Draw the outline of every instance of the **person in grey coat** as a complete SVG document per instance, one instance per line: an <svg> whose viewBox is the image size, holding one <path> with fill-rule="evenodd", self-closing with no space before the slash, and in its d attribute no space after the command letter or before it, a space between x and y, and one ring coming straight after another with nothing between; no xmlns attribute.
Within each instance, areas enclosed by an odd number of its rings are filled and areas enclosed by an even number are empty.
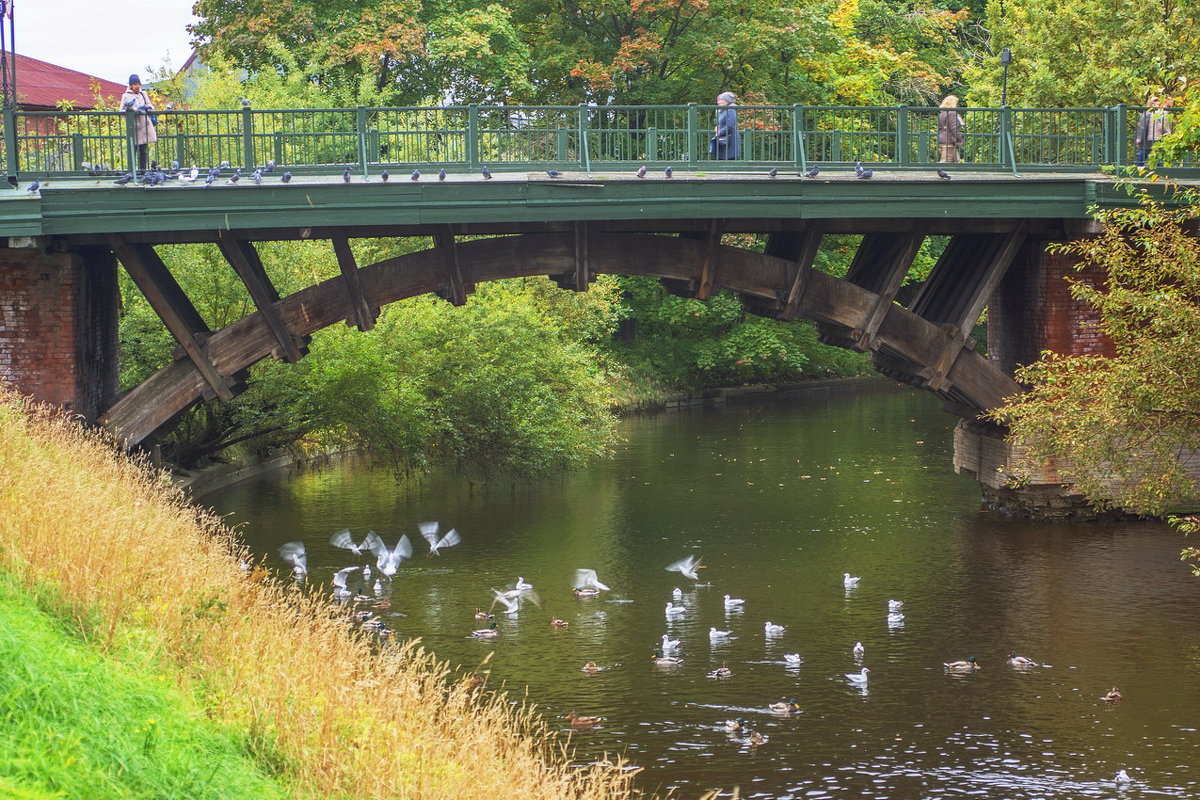
<svg viewBox="0 0 1200 800"><path fill-rule="evenodd" d="M128 87L122 96L120 110L136 112L134 140L138 156L138 169L143 171L147 168L148 156L148 146L157 140L152 104L148 95L142 88L140 78L137 74L130 74Z"/></svg>
<svg viewBox="0 0 1200 800"><path fill-rule="evenodd" d="M738 158L740 154L740 137L737 126L736 96L731 92L723 92L716 97L718 108L714 135L710 140L709 154L714 158L720 160L730 160Z"/></svg>

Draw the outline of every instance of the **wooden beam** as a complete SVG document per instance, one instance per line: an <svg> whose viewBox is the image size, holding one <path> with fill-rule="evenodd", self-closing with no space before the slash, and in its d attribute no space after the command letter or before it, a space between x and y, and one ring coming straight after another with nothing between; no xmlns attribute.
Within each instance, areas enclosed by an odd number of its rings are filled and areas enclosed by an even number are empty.
<svg viewBox="0 0 1200 800"><path fill-rule="evenodd" d="M703 301L710 299L714 289L717 252L724 231L724 220L714 219L709 222L707 234L707 244L705 254L701 266L695 294L696 298Z"/></svg>
<svg viewBox="0 0 1200 800"><path fill-rule="evenodd" d="M204 344L209 331L203 320L151 245L126 243L119 234L109 234L107 238L111 248L167 328L176 339L194 366L216 397L224 401L232 399L233 394L227 381L210 358Z"/></svg>
<svg viewBox="0 0 1200 800"><path fill-rule="evenodd" d="M870 288L878 294L878 298L864 325L851 332L851 337L856 343L856 349L869 350L883 319L888 312L907 274L924 239L923 234L915 232L906 234L877 234L864 237L863 246L870 240L877 237L884 240L871 249L878 254L879 268L872 272L873 279ZM849 273L847 279L856 282Z"/></svg>
<svg viewBox="0 0 1200 800"><path fill-rule="evenodd" d="M824 235L824 225L818 222L813 224L800 234L799 239L793 243L794 251L791 255L793 264L788 281L787 289L781 293L781 309L777 316L781 320L792 321L798 316L808 285L816 255Z"/></svg>
<svg viewBox="0 0 1200 800"><path fill-rule="evenodd" d="M224 256L245 284L253 302L279 344L274 357L289 363L297 362L303 355L295 339L287 328L275 305L279 299L279 295L266 273L257 251L252 243L225 236L218 241L218 246Z"/></svg>
<svg viewBox="0 0 1200 800"><path fill-rule="evenodd" d="M434 234L435 247L441 252L446 282L444 288L437 293L457 307L466 304L467 287L464 282L456 244L452 228L448 225Z"/></svg>
<svg viewBox="0 0 1200 800"><path fill-rule="evenodd" d="M575 257L574 290L579 292L586 291L593 277L590 271L590 265L588 239L588 225L586 221L579 221L574 223L575 244Z"/></svg>
<svg viewBox="0 0 1200 800"><path fill-rule="evenodd" d="M378 308L372 308L368 302L363 291L356 261L347 239L343 237L333 237L332 242L349 302L351 313L346 322L355 324L360 331L367 331L373 328L378 315Z"/></svg>

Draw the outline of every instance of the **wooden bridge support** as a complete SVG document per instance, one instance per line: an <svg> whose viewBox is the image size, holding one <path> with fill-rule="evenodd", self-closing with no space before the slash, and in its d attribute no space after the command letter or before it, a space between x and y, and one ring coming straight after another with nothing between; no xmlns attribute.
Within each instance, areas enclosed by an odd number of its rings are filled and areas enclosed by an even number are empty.
<svg viewBox="0 0 1200 800"><path fill-rule="evenodd" d="M0 248L0 382L38 401L58 406L93 423L112 403L118 387L117 335L118 296L116 262L107 250L92 248L71 252L47 252L45 242L37 238L19 241L23 246Z"/></svg>

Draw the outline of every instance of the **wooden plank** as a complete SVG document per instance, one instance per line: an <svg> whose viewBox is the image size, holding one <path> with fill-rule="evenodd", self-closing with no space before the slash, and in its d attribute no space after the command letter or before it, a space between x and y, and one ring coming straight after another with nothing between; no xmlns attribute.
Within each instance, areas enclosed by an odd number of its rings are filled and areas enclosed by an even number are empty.
<svg viewBox="0 0 1200 800"><path fill-rule="evenodd" d="M295 339L287 328L275 306L279 299L279 295L266 273L256 249L252 243L223 236L218 242L218 247L246 286L255 305L271 330L278 344L277 358L289 363L297 362L303 355Z"/></svg>
<svg viewBox="0 0 1200 800"><path fill-rule="evenodd" d="M580 221L574 224L575 244L575 259L574 290L579 292L586 291L591 280L588 240L588 222Z"/></svg>
<svg viewBox="0 0 1200 800"><path fill-rule="evenodd" d="M462 271L454 235L449 225L434 234L435 248L441 252L445 278L445 287L437 293L457 307L466 304L467 288L463 279Z"/></svg>
<svg viewBox="0 0 1200 800"><path fill-rule="evenodd" d="M332 237L332 242L346 294L349 299L351 313L346 322L355 324L360 331L370 331L375 325L379 310L370 306L363 291L357 264L347 238L343 236Z"/></svg>
<svg viewBox="0 0 1200 800"><path fill-rule="evenodd" d="M177 340L192 363L216 397L226 402L233 397L226 378L221 375L209 357L204 344L208 329L201 317L152 247L144 244L128 245L119 234L109 234L109 245L167 328Z"/></svg>
<svg viewBox="0 0 1200 800"><path fill-rule="evenodd" d="M791 279L787 288L781 297L782 305L778 318L788 321L794 320L798 314L810 281L812 266L824 235L824 225L818 222L811 225L801 236L793 262Z"/></svg>
<svg viewBox="0 0 1200 800"><path fill-rule="evenodd" d="M888 240L881 256L882 268L873 276L877 279L872 282L878 298L865 324L850 334L862 349L869 349L878 329L893 303L895 297L907 274L924 239L924 234L913 232L908 234L896 235L882 235Z"/></svg>
<svg viewBox="0 0 1200 800"><path fill-rule="evenodd" d="M717 251L723 234L724 224L723 220L713 219L709 224L705 253L701 266L695 294L696 298L703 301L710 299L714 288Z"/></svg>

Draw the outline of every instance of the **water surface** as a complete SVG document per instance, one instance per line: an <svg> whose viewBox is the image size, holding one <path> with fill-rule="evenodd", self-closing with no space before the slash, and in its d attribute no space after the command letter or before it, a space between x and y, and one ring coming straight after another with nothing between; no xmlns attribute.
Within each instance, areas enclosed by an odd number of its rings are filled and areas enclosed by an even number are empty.
<svg viewBox="0 0 1200 800"><path fill-rule="evenodd" d="M407 532L417 551L387 588L395 607L383 617L403 637L419 637L440 656L471 671L488 659L489 684L525 693L557 727L569 711L605 717L595 728L573 734L580 762L620 753L642 768L641 787L692 798L714 787L762 798L949 798L1200 797L1200 583L1177 558L1184 541L1165 526L1150 524L1049 525L1015 521L980 509L976 484L951 470L952 419L929 396L884 382L813 388L776 399L635 418L624 424L625 442L611 461L538 486L478 486L449 473L429 476L417 486L397 483L388 471L350 462L289 479L255 479L203 499L238 524L250 546L285 571L274 550L285 541L302 540L308 546L312 589L326 592L333 570L363 561L326 543L336 529L375 530L390 544ZM543 602L512 617L498 614L495 640L472 639L473 613L519 576L536 586ZM459 530L464 543L431 558L415 527L428 519ZM575 600L569 589L579 567L593 568L612 590L595 599ZM655 667L650 654L664 633L682 641L678 668ZM703 557L702 587L663 568L688 554ZM727 718L741 719L768 739L756 748L722 729ZM971 675L948 674L941 664L972 655L983 667ZM1011 649L1052 666L1020 670L1005 663ZM669 624L663 610L677 586L687 614ZM766 707L784 698L796 698L803 711L781 716ZM904 601L904 620L888 622L888 599ZM870 667L866 687L853 686L844 675ZM746 600L743 611L726 613L723 595ZM1125 696L1118 705L1099 698L1115 684ZM1125 768L1136 782L1122 789L1112 781ZM767 620L787 627L780 637L765 636ZM844 572L863 578L857 590L843 588ZM732 631L729 641L713 643L711 627ZM734 673L727 680L707 677L724 664ZM804 657L798 669L785 665L786 652ZM598 674L579 671L587 660L604 667ZM859 640L866 650L860 665L851 650ZM554 615L570 623L562 630L549 626Z"/></svg>

